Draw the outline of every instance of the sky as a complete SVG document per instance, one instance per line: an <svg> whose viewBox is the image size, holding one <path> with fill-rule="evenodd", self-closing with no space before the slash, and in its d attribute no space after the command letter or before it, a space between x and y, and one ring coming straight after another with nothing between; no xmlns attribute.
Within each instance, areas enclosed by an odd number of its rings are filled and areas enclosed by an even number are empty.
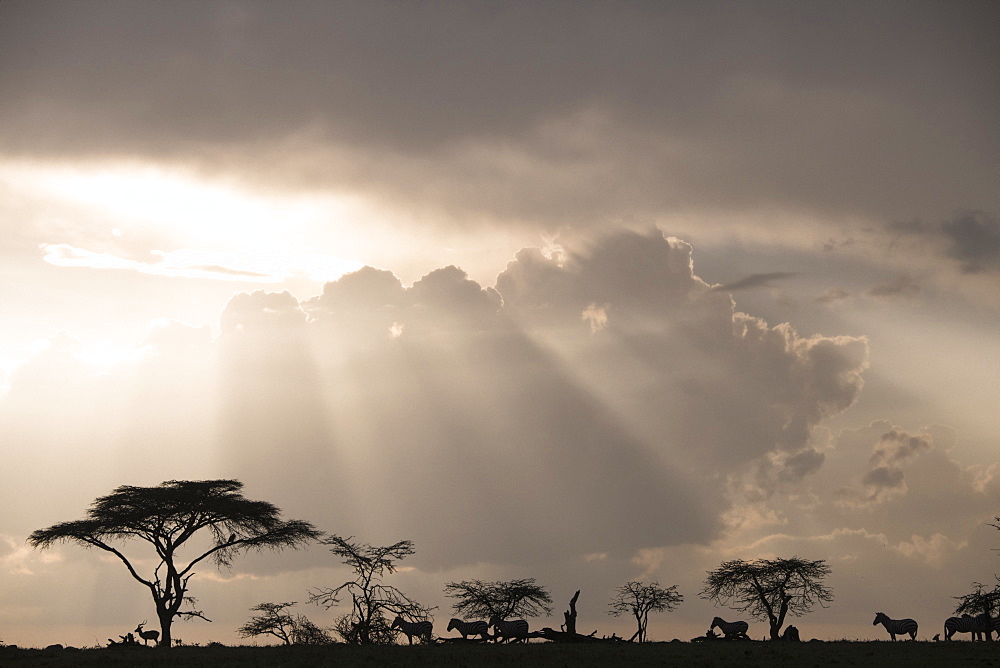
<svg viewBox="0 0 1000 668"><path fill-rule="evenodd" d="M805 638L885 639L873 614L916 618L928 640L975 581L991 585L1000 569L1000 417L1000 87L997 2L247 2L0 2L0 436L4 457L0 504L0 641L26 646L102 644L154 615L147 594L117 562L70 544L38 552L25 543L32 530L83 517L89 503L120 485L154 485L169 479L239 478L247 498L267 500L324 531L383 546L408 538L417 548L392 583L435 611L438 633L451 616L447 582L534 577L553 594L555 614L529 623L555 627L578 588L579 629L630 636L633 622L606 614L615 589L631 579L676 586L686 599L675 611L651 616L648 635L653 641L702 635L714 616L741 617L698 598L706 573L727 560L800 556L829 562L834 603L792 622ZM337 613L305 604L310 590L337 585L350 575L322 545L301 551L248 556L221 572L205 566L190 585L209 619L177 623L174 638L231 644L258 602L288 601L322 627ZM766 624L748 619L752 638L767 635Z"/></svg>

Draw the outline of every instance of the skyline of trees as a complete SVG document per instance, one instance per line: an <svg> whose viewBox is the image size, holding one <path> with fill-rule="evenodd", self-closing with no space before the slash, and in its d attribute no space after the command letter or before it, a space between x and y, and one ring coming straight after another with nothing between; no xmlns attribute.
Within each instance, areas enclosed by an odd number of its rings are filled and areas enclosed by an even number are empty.
<svg viewBox="0 0 1000 668"><path fill-rule="evenodd" d="M347 643L382 644L396 640L386 615L399 615L409 620L425 620L436 607L423 606L395 587L381 583L384 577L397 571L397 562L415 553L413 541L403 540L388 546L374 546L335 535L325 537L307 521L279 519L280 510L268 502L250 501L240 494L243 484L236 480L170 481L151 487L121 486L92 503L86 519L60 523L32 532L27 542L42 550L60 542L71 542L108 551L124 563L131 576L151 590L162 632L160 646L171 646L170 624L178 617L197 617L210 621L187 593L193 566L209 557L221 568L249 549L300 547L313 540L324 544L355 572L355 578L336 587L313 590L309 601L330 608L340 603L343 595L349 592L353 611L338 618L333 628ZM771 639L778 639L788 616L801 616L833 601L833 590L823 583L832 571L826 561L789 558L727 561L708 574L699 597L744 613L769 625ZM550 615L552 611L550 594L531 577L507 581L467 580L447 583L444 590L457 614L477 618ZM293 617L286 610L297 603L261 603L250 609L261 613L236 630L243 638L269 634L286 644L331 642L329 633L303 616ZM649 612L672 610L685 599L675 585L665 588L632 580L615 590L609 615L633 614L638 628L630 640L646 641ZM957 597L956 614L981 615L995 619L1000 605L1000 581L991 587L973 581L971 592ZM127 555L110 543L138 538L152 544L160 560L151 577L142 577ZM201 546L185 564L177 551L202 529L211 536L210 547Z"/></svg>

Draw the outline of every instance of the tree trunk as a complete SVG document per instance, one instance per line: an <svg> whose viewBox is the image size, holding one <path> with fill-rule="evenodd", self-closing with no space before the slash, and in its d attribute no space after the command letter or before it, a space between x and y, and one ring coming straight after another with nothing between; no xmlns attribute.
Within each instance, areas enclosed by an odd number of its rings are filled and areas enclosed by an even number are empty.
<svg viewBox="0 0 1000 668"><path fill-rule="evenodd" d="M162 611L158 611L158 616L160 624L160 628L161 634L158 646L165 648L170 648L172 644L171 628L173 619L173 615L168 611L164 610Z"/></svg>

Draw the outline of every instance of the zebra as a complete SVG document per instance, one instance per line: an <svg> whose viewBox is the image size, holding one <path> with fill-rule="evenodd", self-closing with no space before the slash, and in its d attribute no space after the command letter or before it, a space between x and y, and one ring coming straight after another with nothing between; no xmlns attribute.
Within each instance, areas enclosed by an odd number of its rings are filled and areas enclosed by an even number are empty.
<svg viewBox="0 0 1000 668"><path fill-rule="evenodd" d="M484 621L478 621L466 622L456 618L452 618L447 628L448 632L456 628L465 640L470 635L474 636L479 635L485 640L488 638L489 625Z"/></svg>
<svg viewBox="0 0 1000 668"><path fill-rule="evenodd" d="M490 616L489 626L494 628L495 632L494 637L498 641L502 638L508 642L515 640L526 643L529 629L528 624L524 619L507 621L500 619L497 615Z"/></svg>
<svg viewBox="0 0 1000 668"><path fill-rule="evenodd" d="M873 622L873 626L881 623L890 635L892 640L896 641L896 635L909 635L915 641L918 629L918 625L916 621L909 618L896 620L890 618L882 612L878 612L875 617Z"/></svg>
<svg viewBox="0 0 1000 668"><path fill-rule="evenodd" d="M399 628L407 637L410 645L412 645L412 637L417 635L418 639L423 638L429 645L432 641L432 633L433 625L431 621L426 620L414 622L405 621L401 616L397 616L390 627L392 629Z"/></svg>
<svg viewBox="0 0 1000 668"><path fill-rule="evenodd" d="M985 633L987 640L991 639L992 624L990 618L983 614L974 617L964 613L961 617L950 617L944 622L945 640L950 640L955 633L960 632L969 632L972 636L973 641L982 640Z"/></svg>
<svg viewBox="0 0 1000 668"><path fill-rule="evenodd" d="M711 630L717 627L722 631L726 639L736 638L737 639L748 639L747 632L749 627L748 623L744 621L728 622L719 617L715 617L709 630Z"/></svg>

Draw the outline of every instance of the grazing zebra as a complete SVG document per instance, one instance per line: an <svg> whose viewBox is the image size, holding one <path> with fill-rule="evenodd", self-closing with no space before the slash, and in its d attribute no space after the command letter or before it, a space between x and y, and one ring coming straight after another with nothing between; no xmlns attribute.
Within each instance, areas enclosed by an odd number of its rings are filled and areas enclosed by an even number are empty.
<svg viewBox="0 0 1000 668"><path fill-rule="evenodd" d="M717 627L722 631L726 639L737 638L747 639L748 623L744 621L728 622L719 617L715 617L709 630L711 630Z"/></svg>
<svg viewBox="0 0 1000 668"><path fill-rule="evenodd" d="M418 639L423 638L429 645L432 641L432 633L433 625L431 621L426 620L414 622L405 621L401 616L397 616L393 622L390 628L394 629L399 628L408 638L409 644L412 644L412 637L417 635Z"/></svg>
<svg viewBox="0 0 1000 668"><path fill-rule="evenodd" d="M507 621L501 619L495 615L490 617L489 626L494 628L495 632L495 638L498 642L502 637L506 642L515 641L526 642L529 630L527 622L523 619Z"/></svg>
<svg viewBox="0 0 1000 668"><path fill-rule="evenodd" d="M890 618L882 612L878 612L873 622L873 626L881 623L890 635L892 640L896 641L896 635L909 635L915 641L918 629L918 625L916 621L909 618L896 620Z"/></svg>
<svg viewBox="0 0 1000 668"><path fill-rule="evenodd" d="M465 640L470 635L475 636L480 635L485 641L488 637L489 626L486 621L477 621L467 622L452 617L446 630L450 631L454 629L458 631Z"/></svg>
<svg viewBox="0 0 1000 668"><path fill-rule="evenodd" d="M950 617L944 622L945 640L950 640L955 633L960 632L969 632L972 636L973 641L982 640L985 633L987 639L991 639L991 635L992 625L989 618L984 614L975 617L965 614L960 617Z"/></svg>

